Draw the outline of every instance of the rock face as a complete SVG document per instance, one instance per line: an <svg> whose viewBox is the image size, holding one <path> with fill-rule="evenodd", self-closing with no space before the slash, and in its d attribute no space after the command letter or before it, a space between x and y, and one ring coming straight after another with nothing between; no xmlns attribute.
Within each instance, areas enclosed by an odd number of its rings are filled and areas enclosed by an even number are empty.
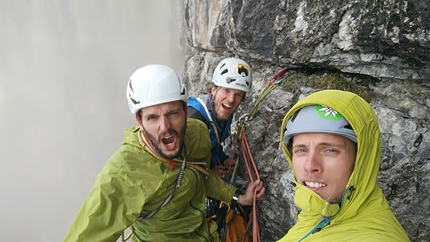
<svg viewBox="0 0 430 242"><path fill-rule="evenodd" d="M392 209L412 241L430 241L430 125L430 1L408 1L391 0L381 1L255 1L205 1L187 0L180 3L182 8L180 15L182 23L183 45L187 54L183 77L187 84L191 95L207 92L207 84L217 63L225 57L236 56L245 59L253 68L253 89L236 115L236 119L251 109L266 84L266 80L286 67L296 68L259 104L256 115L246 131L252 153L267 189L265 200L258 203L261 241L274 241L282 237L296 222L297 209L293 203L294 193L290 184L292 174L279 145L279 132L282 119L288 110L299 98L320 89L341 89L355 92L370 102L379 118L383 148L379 178L379 183ZM241 178L247 179L245 168L241 167ZM231 147L231 139L225 145Z"/></svg>

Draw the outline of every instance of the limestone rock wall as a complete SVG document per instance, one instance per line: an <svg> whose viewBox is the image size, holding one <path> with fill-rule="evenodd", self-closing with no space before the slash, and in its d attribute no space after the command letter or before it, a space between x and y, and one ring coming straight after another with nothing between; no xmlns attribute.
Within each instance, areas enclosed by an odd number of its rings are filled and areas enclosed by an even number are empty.
<svg viewBox="0 0 430 242"><path fill-rule="evenodd" d="M300 98L317 90L331 88L356 92L370 102L378 116L382 135L383 151L379 176L379 182L394 212L407 232L411 241L430 241L430 135L429 131L430 87L430 1L369 0L357 1L255 1L208 1L186 0L181 3L180 21L182 21L183 44L187 54L183 77L192 95L206 92L214 68L221 59L230 56L236 56L247 60L253 68L253 89L236 115L236 119L250 110L266 84L266 80L286 67L296 68L287 73L287 78L260 103L257 114L246 131L251 149L267 191L266 199L258 204L262 241L274 241L282 237L296 221L297 208L293 204L294 193L290 184L292 175L279 144L279 132L282 119L290 107ZM245 168L241 167L241 178L247 179ZM225 145L231 147L231 139Z"/></svg>

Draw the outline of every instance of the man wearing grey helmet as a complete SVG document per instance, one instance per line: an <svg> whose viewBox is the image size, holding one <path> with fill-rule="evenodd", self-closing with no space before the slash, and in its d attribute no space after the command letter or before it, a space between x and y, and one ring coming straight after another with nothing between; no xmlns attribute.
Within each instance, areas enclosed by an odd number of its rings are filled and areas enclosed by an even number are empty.
<svg viewBox="0 0 430 242"><path fill-rule="evenodd" d="M294 175L295 191L295 203L300 209L297 222L280 241L409 241L408 237L391 210L388 203L377 182L377 178L380 162L381 150L380 133L377 118L371 106L359 96L350 92L335 90L324 90L312 94L301 100L291 108L284 118L281 128L281 144Z"/></svg>

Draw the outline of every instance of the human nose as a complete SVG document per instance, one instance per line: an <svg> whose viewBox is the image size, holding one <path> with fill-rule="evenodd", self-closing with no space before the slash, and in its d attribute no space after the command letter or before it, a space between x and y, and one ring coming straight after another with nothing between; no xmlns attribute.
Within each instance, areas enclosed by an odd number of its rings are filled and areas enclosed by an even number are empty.
<svg viewBox="0 0 430 242"><path fill-rule="evenodd" d="M169 130L170 126L170 122L168 118L164 116L163 115L160 119L160 130L164 132L167 132Z"/></svg>
<svg viewBox="0 0 430 242"><path fill-rule="evenodd" d="M309 152L304 166L305 170L310 173L320 172L322 171L322 167L320 159L317 153L315 152Z"/></svg>
<svg viewBox="0 0 430 242"><path fill-rule="evenodd" d="M230 102L234 102L235 100L235 93L229 92L231 93L227 94L227 100Z"/></svg>

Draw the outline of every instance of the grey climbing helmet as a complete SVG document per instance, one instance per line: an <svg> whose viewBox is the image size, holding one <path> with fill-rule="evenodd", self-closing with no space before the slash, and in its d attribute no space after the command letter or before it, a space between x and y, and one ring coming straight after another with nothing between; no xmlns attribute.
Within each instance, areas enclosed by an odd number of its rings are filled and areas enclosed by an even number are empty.
<svg viewBox="0 0 430 242"><path fill-rule="evenodd" d="M322 105L310 105L312 106L307 106L299 110L289 119L285 128L284 137L284 141L286 146L291 148L291 139L294 135L304 133L326 133L340 135L345 137L356 143L357 143L357 138L351 126L343 116L337 111L332 108Z"/></svg>

